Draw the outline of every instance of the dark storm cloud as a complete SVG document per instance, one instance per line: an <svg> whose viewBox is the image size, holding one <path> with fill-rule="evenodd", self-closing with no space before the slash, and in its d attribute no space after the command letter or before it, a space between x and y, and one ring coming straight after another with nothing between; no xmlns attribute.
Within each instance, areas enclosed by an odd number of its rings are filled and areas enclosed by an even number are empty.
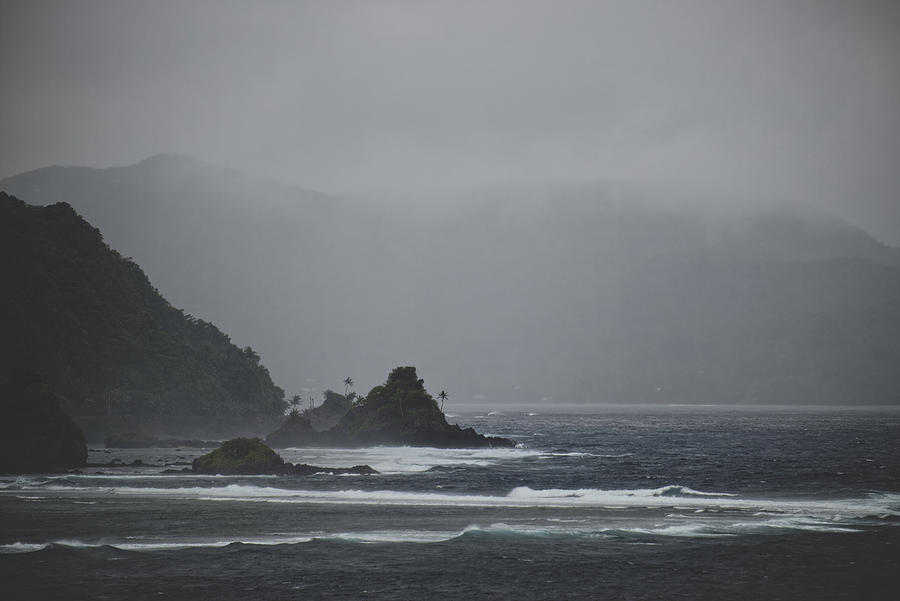
<svg viewBox="0 0 900 601"><path fill-rule="evenodd" d="M338 192L384 187L416 188L514 180L616 178L686 182L740 193L794 198L823 204L896 245L900 240L900 13L891 2L347 2L335 3L119 2L5 2L0 34L2 176L53 163L104 165L130 163L157 152L177 151L303 185Z"/></svg>

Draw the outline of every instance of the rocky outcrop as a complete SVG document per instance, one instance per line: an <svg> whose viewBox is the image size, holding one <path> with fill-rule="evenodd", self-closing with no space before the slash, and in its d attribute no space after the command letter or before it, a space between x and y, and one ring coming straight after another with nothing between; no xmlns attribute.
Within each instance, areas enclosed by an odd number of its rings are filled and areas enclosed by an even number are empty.
<svg viewBox="0 0 900 601"><path fill-rule="evenodd" d="M27 473L56 471L86 465L87 449L83 434L69 416L64 412L59 398L39 374L28 370L13 370L8 376L0 392L0 473Z"/></svg>
<svg viewBox="0 0 900 601"><path fill-rule="evenodd" d="M310 444L322 437L319 434L312 426L307 416L303 414L295 412L291 412L279 428L265 437L265 442L275 447L282 448L294 446L310 446Z"/></svg>
<svg viewBox="0 0 900 601"><path fill-rule="evenodd" d="M355 446L379 444L397 444L451 448L460 447L514 447L516 443L507 439L481 435L470 428L464 429L457 425L448 424L436 401L425 389L423 380L418 378L415 366L396 367L390 374L385 384L372 389L362 402L353 407L330 433L334 441Z"/></svg>
<svg viewBox="0 0 900 601"><path fill-rule="evenodd" d="M377 470L367 465L359 465L351 467L343 468L324 467L305 464L297 464L285 463L283 468L276 473L285 475L305 476L319 474L323 474L338 475L347 474L368 475L377 474Z"/></svg>
<svg viewBox="0 0 900 601"><path fill-rule="evenodd" d="M316 407L304 411L303 415L308 418L310 424L315 431L326 431L337 425L343 416L351 409L352 405L351 399L346 396L329 389L324 392L324 400L322 404Z"/></svg>
<svg viewBox="0 0 900 601"><path fill-rule="evenodd" d="M222 446L212 452L195 459L192 464L193 471L201 473L232 474L259 474L276 473L284 464L283 459L269 447L257 439L237 438L225 442Z"/></svg>
<svg viewBox="0 0 900 601"><path fill-rule="evenodd" d="M423 380L418 378L415 367L407 366L394 369L385 383L372 389L367 396L359 400L330 431L318 432L289 417L281 428L268 437L267 441L276 446L338 446L355 447L377 445L398 445L429 446L445 448L514 447L516 443L505 438L484 436L469 428L448 424L436 401L425 390Z"/></svg>

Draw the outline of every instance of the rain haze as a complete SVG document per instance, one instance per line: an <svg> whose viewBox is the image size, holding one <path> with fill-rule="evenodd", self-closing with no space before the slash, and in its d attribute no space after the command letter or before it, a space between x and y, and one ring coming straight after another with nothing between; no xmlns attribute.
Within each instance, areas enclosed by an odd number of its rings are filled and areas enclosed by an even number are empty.
<svg viewBox="0 0 900 601"><path fill-rule="evenodd" d="M823 308L815 325L796 331L809 302L836 287L877 305L885 338L897 327L882 285L870 282L810 283L795 295L779 282L800 276L735 270L734 263L791 264L858 256L895 269L900 230L900 8L893 2L114 2L5 2L0 32L0 132L4 141L0 167L7 191L40 205L65 199L102 231L110 246L135 259L171 303L218 325L240 345L252 345L288 393L336 388L349 372L366 387L377 384L391 365L412 363L463 402L838 402L842 395L826 377L842 359L802 360L824 322L856 332L848 316ZM134 166L129 181L87 185L17 175L51 165ZM769 348L782 349L770 361L793 365L780 384L758 384L761 366L746 368ZM885 383L872 402L895 402L896 390ZM893 357L896 343L864 340L874 346ZM184 172L194 173L192 188L183 186Z"/></svg>
<svg viewBox="0 0 900 601"><path fill-rule="evenodd" d="M488 182L606 178L688 182L742 193L815 202L864 227L883 242L900 245L900 9L895 2L398 2L5 2L2 27L0 77L5 81L0 124L6 150L0 159L2 176L55 164L106 166L133 163L159 152L176 152L333 194L378 189L438 188Z"/></svg>
<svg viewBox="0 0 900 601"><path fill-rule="evenodd" d="M323 599L349 601L465 600L898 601L900 595L900 2L896 0L319 0L0 0L0 585L4 601Z"/></svg>

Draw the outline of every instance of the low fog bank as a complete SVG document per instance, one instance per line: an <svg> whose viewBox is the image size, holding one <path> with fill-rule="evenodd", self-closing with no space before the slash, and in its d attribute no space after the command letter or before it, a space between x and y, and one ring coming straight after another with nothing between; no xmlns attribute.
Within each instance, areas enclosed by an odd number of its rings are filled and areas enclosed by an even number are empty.
<svg viewBox="0 0 900 601"><path fill-rule="evenodd" d="M453 402L490 406L507 402L554 406L559 402L848 405L900 402L900 252L816 206L656 183L583 181L457 187L436 185L424 190L336 197L255 178L184 157L165 155L124 168L47 168L0 181L1 188L33 204L67 201L103 232L110 246L135 259L172 304L218 325L240 345L252 344L286 393L317 396L352 375L361 393L382 382L384 372L397 365L416 365L430 391L447 389Z"/></svg>
<svg viewBox="0 0 900 601"><path fill-rule="evenodd" d="M156 152L174 150L303 186L342 194L387 185L402 190L542 178L622 178L716 185L728 192L799 199L829 209L892 244L900 246L900 4L889 0L758 0L751 2L712 0L566 0L551 2L533 0L280 2L86 0L6 1L0 27L0 80L8 82L0 99L0 124L6 152L0 153L0 178L55 163L100 166L135 162Z"/></svg>

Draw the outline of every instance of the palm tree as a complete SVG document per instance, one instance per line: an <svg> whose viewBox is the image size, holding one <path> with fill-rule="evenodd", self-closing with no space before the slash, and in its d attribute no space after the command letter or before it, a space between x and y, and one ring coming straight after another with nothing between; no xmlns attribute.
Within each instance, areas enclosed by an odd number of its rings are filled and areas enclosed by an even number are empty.
<svg viewBox="0 0 900 601"><path fill-rule="evenodd" d="M347 377L344 381L345 389L345 397L347 394L349 389L353 386L354 382L352 378L351 377Z"/></svg>
<svg viewBox="0 0 900 601"><path fill-rule="evenodd" d="M443 390L442 389L438 395L438 396L441 400L441 405L440 409L442 413L443 411L443 405L444 401L448 398L448 394Z"/></svg>
<svg viewBox="0 0 900 601"><path fill-rule="evenodd" d="M298 411L298 407L302 400L302 396L294 394L290 399L289 403L292 408L292 413L296 413Z"/></svg>

